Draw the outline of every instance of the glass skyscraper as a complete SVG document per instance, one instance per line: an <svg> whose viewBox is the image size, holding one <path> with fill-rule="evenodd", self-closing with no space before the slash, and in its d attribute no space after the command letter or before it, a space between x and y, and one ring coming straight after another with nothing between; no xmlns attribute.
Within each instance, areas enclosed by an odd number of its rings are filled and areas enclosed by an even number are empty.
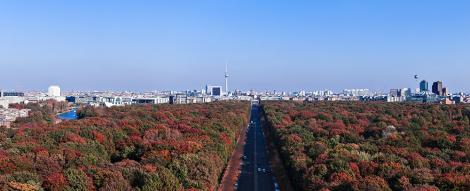
<svg viewBox="0 0 470 191"><path fill-rule="evenodd" d="M428 85L429 85L427 81L426 80L422 80L420 83L420 90L421 92L428 91L429 91Z"/></svg>

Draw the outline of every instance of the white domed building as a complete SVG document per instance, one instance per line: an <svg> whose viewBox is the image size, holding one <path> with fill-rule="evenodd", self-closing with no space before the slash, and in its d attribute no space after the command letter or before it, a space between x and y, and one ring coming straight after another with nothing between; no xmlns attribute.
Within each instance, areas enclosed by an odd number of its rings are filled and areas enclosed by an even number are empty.
<svg viewBox="0 0 470 191"><path fill-rule="evenodd" d="M49 87L48 90L48 94L46 94L50 97L60 97L61 95L60 91L61 91L59 86L55 85L53 85Z"/></svg>

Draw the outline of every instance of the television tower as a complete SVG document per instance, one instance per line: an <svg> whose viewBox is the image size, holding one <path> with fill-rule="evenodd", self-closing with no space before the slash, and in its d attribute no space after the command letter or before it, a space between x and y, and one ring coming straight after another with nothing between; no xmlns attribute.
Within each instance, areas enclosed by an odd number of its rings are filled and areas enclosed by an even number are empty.
<svg viewBox="0 0 470 191"><path fill-rule="evenodd" d="M228 65L226 61L225 76L224 74L225 80L225 91L228 97L228 92L229 94L228 89L228 76L229 78L228 71Z"/></svg>

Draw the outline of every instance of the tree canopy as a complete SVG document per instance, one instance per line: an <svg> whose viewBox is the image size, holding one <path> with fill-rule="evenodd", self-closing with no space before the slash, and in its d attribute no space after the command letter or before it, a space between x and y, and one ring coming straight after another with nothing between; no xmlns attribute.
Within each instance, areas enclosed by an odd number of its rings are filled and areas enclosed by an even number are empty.
<svg viewBox="0 0 470 191"><path fill-rule="evenodd" d="M33 115L34 119L21 119L17 129L0 129L0 190L16 188L39 190L137 190L145 191L164 190L214 190L225 166L235 146L236 139L247 124L250 107L248 102L217 102L208 104L170 105L149 105L102 108L84 107L77 112L82 119L53 124L48 122L49 118L43 118Z"/></svg>
<svg viewBox="0 0 470 191"><path fill-rule="evenodd" d="M397 103L361 102L324 102L306 103L269 101L263 103L263 109L268 122L270 131L274 132L276 142L294 185L299 190L470 190L470 107L463 105L448 105Z"/></svg>

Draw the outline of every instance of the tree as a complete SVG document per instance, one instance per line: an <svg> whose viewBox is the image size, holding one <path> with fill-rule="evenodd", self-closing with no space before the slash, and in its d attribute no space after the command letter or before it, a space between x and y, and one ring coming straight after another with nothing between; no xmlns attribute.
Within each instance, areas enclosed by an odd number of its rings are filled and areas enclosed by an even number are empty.
<svg viewBox="0 0 470 191"><path fill-rule="evenodd" d="M89 190L89 184L88 179L86 175L82 170L71 168L69 168L64 171L66 179L69 184L70 185L66 187L65 190L84 191Z"/></svg>

